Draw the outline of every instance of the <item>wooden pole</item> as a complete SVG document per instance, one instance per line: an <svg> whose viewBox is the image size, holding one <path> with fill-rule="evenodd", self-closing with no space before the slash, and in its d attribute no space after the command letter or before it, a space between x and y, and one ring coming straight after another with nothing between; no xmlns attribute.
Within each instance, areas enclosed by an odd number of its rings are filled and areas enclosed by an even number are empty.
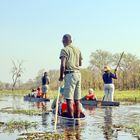
<svg viewBox="0 0 140 140"><path fill-rule="evenodd" d="M56 104L55 117L54 130L55 132L56 130L57 123L58 115L57 117L58 113L58 106L60 93L60 86L58 89L57 99Z"/></svg>
<svg viewBox="0 0 140 140"><path fill-rule="evenodd" d="M115 69L116 72L117 70L117 69L123 56L124 52L122 52L119 60Z"/></svg>

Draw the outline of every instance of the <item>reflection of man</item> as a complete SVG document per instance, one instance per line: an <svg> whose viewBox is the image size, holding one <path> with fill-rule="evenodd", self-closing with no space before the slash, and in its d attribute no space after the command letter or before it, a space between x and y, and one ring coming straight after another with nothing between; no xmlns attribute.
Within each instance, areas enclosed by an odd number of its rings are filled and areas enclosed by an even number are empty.
<svg viewBox="0 0 140 140"><path fill-rule="evenodd" d="M66 127L64 130L64 139L67 140L81 140L81 134L80 136L81 132L81 131L79 127L80 126L78 126L74 128L72 127Z"/></svg>
<svg viewBox="0 0 140 140"><path fill-rule="evenodd" d="M62 40L64 47L61 51L60 56L61 61L60 72L60 76L59 81L63 81L63 75L65 75L64 80L64 95L66 99L68 109L67 107L67 109L69 116L70 117L74 117L73 100L74 98L75 106L75 117L80 117L80 108L81 90L81 75L79 70L79 66L81 66L81 64L82 58L81 53L79 49L74 47L72 44L71 36L69 34L65 34L63 37L63 40Z"/></svg>
<svg viewBox="0 0 140 140"><path fill-rule="evenodd" d="M44 94L46 99L46 95L48 91L48 86L50 82L49 76L48 76L47 72L44 72L44 75L41 80L42 80L42 96L43 98Z"/></svg>

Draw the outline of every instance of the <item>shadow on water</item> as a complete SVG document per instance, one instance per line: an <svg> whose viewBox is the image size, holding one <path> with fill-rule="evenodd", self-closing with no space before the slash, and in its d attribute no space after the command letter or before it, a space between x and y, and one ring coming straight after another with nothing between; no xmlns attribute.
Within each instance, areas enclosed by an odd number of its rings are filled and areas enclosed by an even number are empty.
<svg viewBox="0 0 140 140"><path fill-rule="evenodd" d="M69 140L94 140L92 139L101 140L139 140L137 136L132 134L130 129L127 129L127 126L131 124L140 124L140 108L139 104L135 104L137 105L122 105L119 107L98 107L98 108L91 106L84 106L85 111L87 116L85 120L86 123L83 124L78 126L66 126L58 121L57 128L57 132L61 135L64 137L60 139ZM18 135L23 133L42 132L53 132L54 130L54 117L53 113L48 111L49 110L51 109L51 105L52 101L48 102L24 102L22 97L14 96L2 96L0 99L0 110L5 108L6 111L6 109L10 109L35 110L40 111L39 115L29 115L22 113L24 114L15 114L3 112L0 111L0 122L2 122L6 123L12 120L21 121L36 122L39 124L38 125L35 129L34 127L27 130L23 130L19 132L16 130L12 133L7 132L3 132L1 126L0 129L0 138L6 140L16 140L16 138L20 136Z"/></svg>

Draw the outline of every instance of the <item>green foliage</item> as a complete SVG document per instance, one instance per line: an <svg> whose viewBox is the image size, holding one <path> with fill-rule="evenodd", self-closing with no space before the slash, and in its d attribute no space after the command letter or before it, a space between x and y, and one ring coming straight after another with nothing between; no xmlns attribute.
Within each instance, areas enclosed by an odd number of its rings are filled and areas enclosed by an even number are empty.
<svg viewBox="0 0 140 140"><path fill-rule="evenodd" d="M32 91L30 90L13 90L15 91L9 90L0 90L0 95L23 95L21 96L28 94L26 93L30 93Z"/></svg>
<svg viewBox="0 0 140 140"><path fill-rule="evenodd" d="M35 122L22 121L20 120L21 121L16 121L12 120L6 123L0 123L2 124L1 127L2 131L5 132L13 133L15 130L21 131L22 130L26 130L33 127L37 127L35 126L39 125Z"/></svg>
<svg viewBox="0 0 140 140"><path fill-rule="evenodd" d="M131 90L127 91L115 91L114 99L118 101L129 102L140 102L140 91L138 90Z"/></svg>
<svg viewBox="0 0 140 140"><path fill-rule="evenodd" d="M0 112L5 113L18 114L32 115L40 115L41 113L41 111L39 110L29 110L25 109L27 110L19 109L15 109L9 108L11 109L7 108L2 108L0 111Z"/></svg>
<svg viewBox="0 0 140 140"><path fill-rule="evenodd" d="M132 129L132 133L135 135L139 136L140 139L140 124L129 124L127 127L130 129Z"/></svg>
<svg viewBox="0 0 140 140"><path fill-rule="evenodd" d="M44 132L46 133L41 132L38 132L34 133L24 133L19 136L22 136L22 138L18 138L17 140L64 140L64 134L51 132Z"/></svg>

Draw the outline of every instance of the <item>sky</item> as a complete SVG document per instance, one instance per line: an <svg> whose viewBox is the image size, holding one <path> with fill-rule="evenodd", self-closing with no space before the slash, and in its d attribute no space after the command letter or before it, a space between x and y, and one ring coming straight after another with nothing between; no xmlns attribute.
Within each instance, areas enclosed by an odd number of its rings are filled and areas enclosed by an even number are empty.
<svg viewBox="0 0 140 140"><path fill-rule="evenodd" d="M36 77L39 70L44 69L47 71L54 69L59 69L60 65L59 55L60 51L63 47L62 42L62 36L67 33L71 34L73 40L73 44L81 50L83 57L83 64L82 68L86 68L89 64L90 58L90 54L98 49L115 53L120 53L123 51L133 54L140 58L140 13L140 0L72 0L68 1L64 0L0 0L0 66L0 81L5 82L12 82L11 74L12 64L12 60L16 61L23 61L24 72L22 75L21 80L25 82Z"/></svg>

